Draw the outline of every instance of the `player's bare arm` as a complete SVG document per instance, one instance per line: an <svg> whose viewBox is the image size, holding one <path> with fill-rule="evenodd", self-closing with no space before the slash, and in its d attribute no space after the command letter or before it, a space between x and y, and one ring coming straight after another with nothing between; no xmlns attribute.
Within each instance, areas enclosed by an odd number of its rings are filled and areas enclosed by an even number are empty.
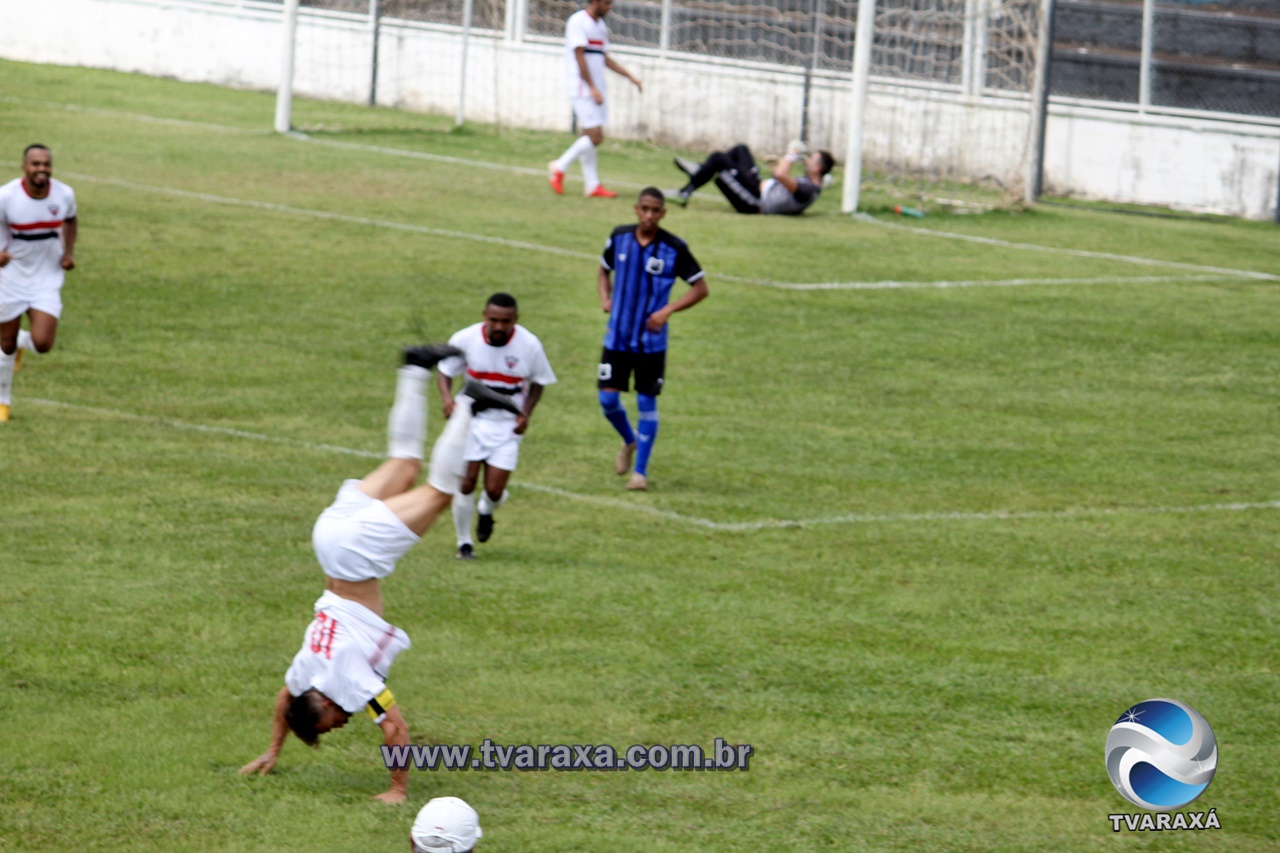
<svg viewBox="0 0 1280 853"><path fill-rule="evenodd" d="M791 169L793 164L799 160L793 155L789 153L778 160L773 172L773 177L780 183L790 192L794 194L798 188L798 180L791 175Z"/></svg>
<svg viewBox="0 0 1280 853"><path fill-rule="evenodd" d="M652 333L657 333L665 326L672 314L685 310L699 303L709 295L709 289L705 277L693 284L683 296L659 310L650 315L646 323L647 329Z"/></svg>
<svg viewBox="0 0 1280 853"><path fill-rule="evenodd" d="M276 763L280 752L288 733L288 728L285 718L285 714L292 697L287 687L282 687L276 699L273 720L273 729L271 742L267 751L257 758L242 767L239 772L243 776L257 772L260 775L266 775L272 770Z"/></svg>
<svg viewBox="0 0 1280 853"><path fill-rule="evenodd" d="M580 46L575 48L575 55L578 65L580 78L587 87L594 102L598 105L603 103L603 95L598 91L593 82L586 60L586 51L585 47ZM608 64L608 60L606 56L606 65Z"/></svg>
<svg viewBox="0 0 1280 853"><path fill-rule="evenodd" d="M75 216L64 220L62 233L64 248L60 264L62 269L70 271L76 267L73 256L77 233L77 221Z"/></svg>
<svg viewBox="0 0 1280 853"><path fill-rule="evenodd" d="M612 284L610 271L601 265L598 271L597 287L601 305L603 312L607 314L611 312L612 304Z"/></svg>
<svg viewBox="0 0 1280 853"><path fill-rule="evenodd" d="M607 68L626 78L636 86L639 91L643 92L642 82L624 67L613 60L610 56L605 55L605 64Z"/></svg>
<svg viewBox="0 0 1280 853"><path fill-rule="evenodd" d="M542 395L544 386L531 382L527 390L525 404L522 412L517 419L517 424L514 430L515 434L520 435L524 434L534 411Z"/></svg>
<svg viewBox="0 0 1280 853"><path fill-rule="evenodd" d="M383 731L385 744L390 747L408 745L409 739L408 727L397 705L393 705L386 709L384 719L378 724ZM390 804L402 803L407 799L408 769L392 769L390 773L391 781L389 790L376 796L378 800Z"/></svg>
<svg viewBox="0 0 1280 853"><path fill-rule="evenodd" d="M446 418L450 418L455 407L455 400L452 392L453 382L453 378L446 376L438 370L435 371L437 386L442 400L443 412Z"/></svg>

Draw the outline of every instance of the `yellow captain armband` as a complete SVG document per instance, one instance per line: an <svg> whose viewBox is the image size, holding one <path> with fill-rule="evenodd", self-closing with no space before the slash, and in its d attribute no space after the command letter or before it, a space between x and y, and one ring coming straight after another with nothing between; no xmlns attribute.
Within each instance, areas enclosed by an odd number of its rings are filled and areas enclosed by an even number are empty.
<svg viewBox="0 0 1280 853"><path fill-rule="evenodd" d="M395 705L395 699L388 687L375 697L369 701L366 707L366 711L375 724L381 723L386 718L386 710Z"/></svg>

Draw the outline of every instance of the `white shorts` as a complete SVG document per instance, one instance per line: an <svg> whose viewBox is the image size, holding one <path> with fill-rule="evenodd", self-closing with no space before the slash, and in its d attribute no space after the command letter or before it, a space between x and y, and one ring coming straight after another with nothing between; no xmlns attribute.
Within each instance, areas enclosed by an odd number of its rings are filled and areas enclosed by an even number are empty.
<svg viewBox="0 0 1280 853"><path fill-rule="evenodd" d="M11 299L0 292L0 323L6 323L22 316L32 309L51 315L56 319L60 317L63 305L59 289L53 289L38 294L29 298L15 298Z"/></svg>
<svg viewBox="0 0 1280 853"><path fill-rule="evenodd" d="M518 462L519 449L523 436L514 433L515 420L476 418L472 420L468 436L464 459L469 462L482 461L492 467L508 471L514 471Z"/></svg>
<svg viewBox="0 0 1280 853"><path fill-rule="evenodd" d="M587 130L603 126L607 123L608 113L606 104L596 104L591 96L571 98L572 107L580 130Z"/></svg>
<svg viewBox="0 0 1280 853"><path fill-rule="evenodd" d="M420 538L395 516L384 502L373 498L359 490L360 480L345 480L333 504L322 513L313 529L313 547L325 574L332 578L349 581L359 581L387 576L394 570L398 561Z"/></svg>

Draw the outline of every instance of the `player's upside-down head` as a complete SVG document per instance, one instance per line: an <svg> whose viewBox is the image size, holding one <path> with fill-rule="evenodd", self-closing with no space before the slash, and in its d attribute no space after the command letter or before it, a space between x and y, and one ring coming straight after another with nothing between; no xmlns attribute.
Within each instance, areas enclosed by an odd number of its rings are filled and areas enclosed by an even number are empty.
<svg viewBox="0 0 1280 853"><path fill-rule="evenodd" d="M285 712L285 720L291 731L301 740L309 746L317 746L319 735L346 725L351 715L319 691L313 688L292 699Z"/></svg>

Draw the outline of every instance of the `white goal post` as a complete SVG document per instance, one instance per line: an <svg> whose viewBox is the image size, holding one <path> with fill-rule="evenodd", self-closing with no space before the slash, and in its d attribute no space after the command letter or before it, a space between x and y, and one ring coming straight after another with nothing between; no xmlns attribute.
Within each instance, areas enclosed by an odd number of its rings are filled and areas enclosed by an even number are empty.
<svg viewBox="0 0 1280 853"><path fill-rule="evenodd" d="M865 173L881 171L916 178L922 197L929 192L956 195L956 186L977 181L998 187L1007 201L1031 203L1039 190L1054 0L861 0L858 6L850 100L842 210L848 214L859 210Z"/></svg>
<svg viewBox="0 0 1280 853"><path fill-rule="evenodd" d="M766 154L781 150L786 140L800 138L812 147L844 151L842 208L850 213L874 197L873 208L890 204L958 209L1018 204L1033 198L1039 185L1050 0L631 0L610 12L610 41L646 79L644 99L625 88L617 92L616 133L693 148L745 142ZM294 108L294 92L342 101L426 110L487 121L539 128L554 128L569 115L561 96L563 22L581 0L429 0L300 0L284 0L275 130L310 129Z"/></svg>
<svg viewBox="0 0 1280 853"><path fill-rule="evenodd" d="M275 132L288 133L291 127L293 85L297 29L300 0L284 0L281 54L281 64L280 79L278 83L274 126Z"/></svg>

